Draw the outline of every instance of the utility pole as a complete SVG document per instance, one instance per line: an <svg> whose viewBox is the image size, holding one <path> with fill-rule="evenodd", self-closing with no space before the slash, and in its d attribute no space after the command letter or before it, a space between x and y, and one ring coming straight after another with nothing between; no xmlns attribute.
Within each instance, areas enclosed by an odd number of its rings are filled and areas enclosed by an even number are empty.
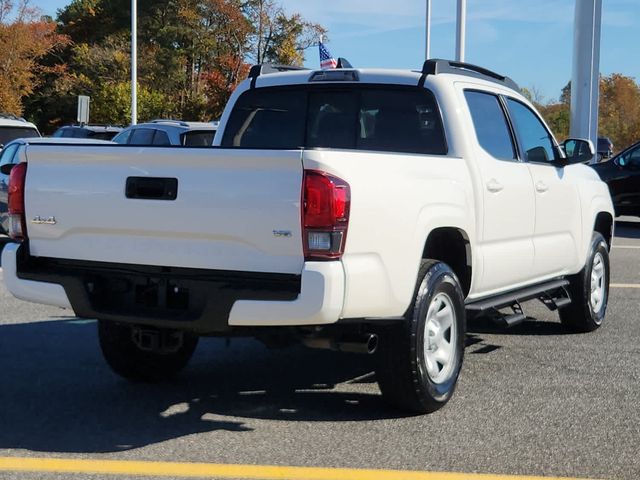
<svg viewBox="0 0 640 480"><path fill-rule="evenodd" d="M457 0L457 13L456 36L456 61L464 62L465 58L465 46L466 24L466 0Z"/></svg>
<svg viewBox="0 0 640 480"><path fill-rule="evenodd" d="M137 0L131 0L131 124L134 125L137 123Z"/></svg>
<svg viewBox="0 0 640 480"><path fill-rule="evenodd" d="M587 138L591 140L597 150L598 122L599 78L600 43L602 4L602 0L575 0L574 35L571 89L571 108L570 137L575 138Z"/></svg>
<svg viewBox="0 0 640 480"><path fill-rule="evenodd" d="M425 32L425 60L428 60L430 57L431 30L431 0L426 0L426 8L425 27L426 31Z"/></svg>

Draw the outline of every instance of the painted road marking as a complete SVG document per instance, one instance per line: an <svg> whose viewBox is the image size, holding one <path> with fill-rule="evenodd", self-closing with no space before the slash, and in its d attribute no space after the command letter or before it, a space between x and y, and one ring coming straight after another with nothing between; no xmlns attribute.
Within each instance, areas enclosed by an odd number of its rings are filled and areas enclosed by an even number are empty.
<svg viewBox="0 0 640 480"><path fill-rule="evenodd" d="M616 248L625 249L640 249L640 246L630 245L613 245L613 247L611 248L618 249Z"/></svg>
<svg viewBox="0 0 640 480"><path fill-rule="evenodd" d="M72 459L1 457L0 458L0 471L83 474L134 475L169 477L226 478L264 480L561 480L560 477L541 477L462 473L357 469L277 466L163 462ZM563 477L562 480L580 480Z"/></svg>
<svg viewBox="0 0 640 480"><path fill-rule="evenodd" d="M640 284L632 284L614 283L609 284L610 288L623 288L640 289Z"/></svg>

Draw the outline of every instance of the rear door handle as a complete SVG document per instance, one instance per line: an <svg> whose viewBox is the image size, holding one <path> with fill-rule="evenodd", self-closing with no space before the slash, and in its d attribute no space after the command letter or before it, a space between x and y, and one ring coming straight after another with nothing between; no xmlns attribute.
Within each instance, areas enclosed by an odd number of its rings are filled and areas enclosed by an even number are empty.
<svg viewBox="0 0 640 480"><path fill-rule="evenodd" d="M538 181L535 186L537 192L542 193L546 192L549 188L547 184L546 183L542 181Z"/></svg>
<svg viewBox="0 0 640 480"><path fill-rule="evenodd" d="M487 188L489 192L495 193L500 192L504 188L502 184L495 179L491 179L486 185Z"/></svg>

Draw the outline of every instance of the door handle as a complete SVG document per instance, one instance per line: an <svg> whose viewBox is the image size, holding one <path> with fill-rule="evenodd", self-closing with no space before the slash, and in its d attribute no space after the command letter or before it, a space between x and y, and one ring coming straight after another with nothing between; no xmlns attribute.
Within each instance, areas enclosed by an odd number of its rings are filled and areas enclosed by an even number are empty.
<svg viewBox="0 0 640 480"><path fill-rule="evenodd" d="M542 193L546 192L549 188L547 184L542 181L538 181L535 186L537 192Z"/></svg>
<svg viewBox="0 0 640 480"><path fill-rule="evenodd" d="M487 188L489 192L495 193L500 192L504 188L502 184L495 179L491 179L486 185Z"/></svg>
<svg viewBox="0 0 640 480"><path fill-rule="evenodd" d="M126 178L125 193L126 198L135 199L162 200L176 200L177 196L178 181L177 178L140 177L139 177L130 177Z"/></svg>

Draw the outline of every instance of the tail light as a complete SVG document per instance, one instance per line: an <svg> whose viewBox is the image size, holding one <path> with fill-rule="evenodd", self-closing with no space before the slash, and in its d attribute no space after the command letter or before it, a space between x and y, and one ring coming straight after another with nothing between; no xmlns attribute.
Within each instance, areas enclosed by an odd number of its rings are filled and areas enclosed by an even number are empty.
<svg viewBox="0 0 640 480"><path fill-rule="evenodd" d="M16 240L23 240L27 238L25 208L25 203L24 198L27 163L23 162L14 166L11 170L9 178L8 197L9 229L9 236Z"/></svg>
<svg viewBox="0 0 640 480"><path fill-rule="evenodd" d="M303 213L302 217L303 245L305 260L324 260L339 259L344 251L349 218L350 204L350 187L345 181L320 171L312 170L305 170L303 186Z"/></svg>

